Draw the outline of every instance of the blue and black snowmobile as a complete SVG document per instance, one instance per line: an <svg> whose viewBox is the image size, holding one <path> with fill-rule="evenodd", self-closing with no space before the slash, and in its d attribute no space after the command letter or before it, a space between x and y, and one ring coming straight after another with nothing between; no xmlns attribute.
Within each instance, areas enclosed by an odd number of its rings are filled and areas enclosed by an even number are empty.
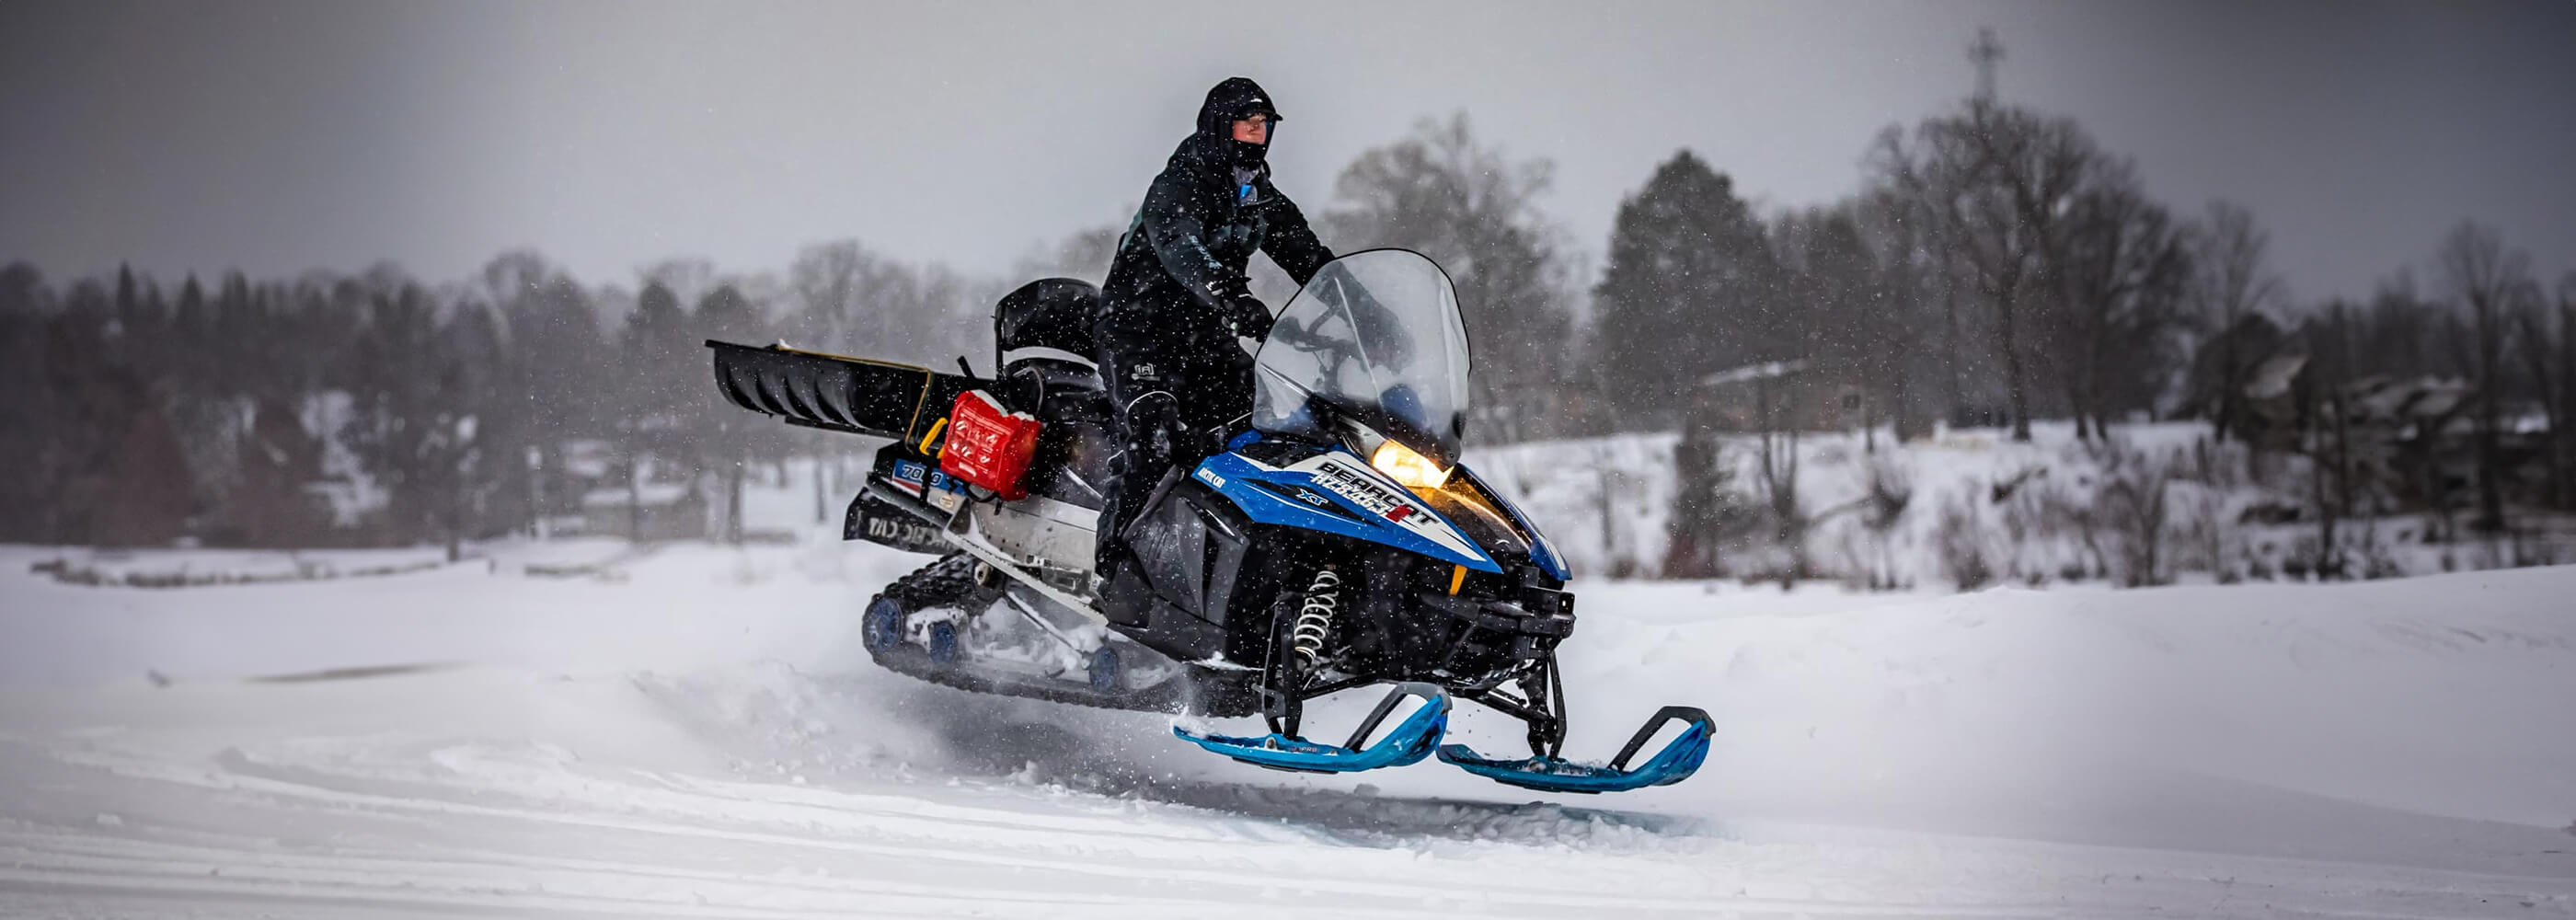
<svg viewBox="0 0 2576 920"><path fill-rule="evenodd" d="M1255 404L1217 454L1158 482L1126 535L1136 563L1095 584L1092 535L1114 438L1089 330L1099 292L1077 279L1041 279L998 303L993 378L907 365L711 341L717 386L733 403L798 425L888 438L845 520L845 536L942 556L873 597L862 618L862 639L879 665L963 689L1109 707L1265 718L1268 734L1242 738L1174 728L1179 738L1240 761L1282 770L1334 773L1407 765L1432 757L1516 787L1587 794L1678 782L1704 759L1714 725L1700 709L1664 707L1607 763L1577 763L1560 758L1567 717L1556 653L1577 622L1566 566L1532 521L1459 462L1467 407L1469 352L1453 285L1436 263L1413 251L1379 248L1330 262L1282 309L1255 359ZM1526 723L1529 757L1496 757L1441 742L1453 698L1479 703ZM1301 731L1307 701L1381 683L1394 686L1341 744L1306 740ZM1670 725L1679 729L1649 757L1637 756Z"/></svg>

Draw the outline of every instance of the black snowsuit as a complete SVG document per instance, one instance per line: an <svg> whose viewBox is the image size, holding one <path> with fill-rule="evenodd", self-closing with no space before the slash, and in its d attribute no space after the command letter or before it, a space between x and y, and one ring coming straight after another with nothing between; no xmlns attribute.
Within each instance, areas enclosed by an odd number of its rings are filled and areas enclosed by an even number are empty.
<svg viewBox="0 0 2576 920"><path fill-rule="evenodd" d="M1257 112L1279 120L1268 93L1248 78L1235 77L1212 87L1198 116L1195 133L1182 141L1152 185L1120 245L1106 280L1094 329L1099 362L1124 450L1113 462L1099 526L1098 545L1105 564L1123 529L1170 467L1191 467L1214 451L1228 424L1251 411L1253 359L1242 350L1226 318L1233 312L1217 292L1242 279L1253 252L1264 252L1301 285L1333 257L1295 205L1273 187L1260 150L1231 138L1232 122ZM1174 420L1181 428L1180 437L1165 437Z"/></svg>

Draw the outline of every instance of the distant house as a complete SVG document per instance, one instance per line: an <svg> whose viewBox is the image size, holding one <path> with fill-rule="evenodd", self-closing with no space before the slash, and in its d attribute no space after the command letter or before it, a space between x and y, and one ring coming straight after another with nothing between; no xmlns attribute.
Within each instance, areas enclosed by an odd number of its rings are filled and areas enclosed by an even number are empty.
<svg viewBox="0 0 2576 920"><path fill-rule="evenodd" d="M2467 411L2477 390L2462 380L2429 376L2406 378L2374 375L2352 382L2346 389L2346 421L2352 432L2355 459L2367 480L2383 483L2395 494L2415 506L2455 506L2464 504L2474 488L2477 472L2473 421Z"/></svg>
<svg viewBox="0 0 2576 920"><path fill-rule="evenodd" d="M2256 365L2239 394L2236 433L2249 443L2270 451L2322 450L2339 429L2347 438L2355 476L2407 508L2454 508L2467 506L2475 493L2479 471L2475 421L2469 412L2477 392L2473 384L2449 377L2369 375L2349 382L2341 393L2344 416L2337 430L2321 394L2307 391L2302 378L2310 368L2305 355L2291 353L2272 357ZM2499 460L2508 501L2535 495L2546 478L2545 421L2538 424L2512 424L2499 434Z"/></svg>
<svg viewBox="0 0 2576 920"><path fill-rule="evenodd" d="M595 482L608 479L621 462L620 452L614 444L608 441L595 439L573 439L562 442L560 449L563 474L575 479Z"/></svg>
<svg viewBox="0 0 2576 920"><path fill-rule="evenodd" d="M1863 387L1839 375L1814 371L1807 361L1797 360L1744 366L1701 376L1693 395L1698 418L1723 430L1746 431L1772 430L1839 431L1888 420L1869 400Z"/></svg>
<svg viewBox="0 0 2576 920"><path fill-rule="evenodd" d="M2266 449L2282 451L2297 449L2304 421L2299 382L2308 365L2308 355L2291 352L2272 356L2256 364L2241 385L2236 402L2239 417L2235 421L2236 434Z"/></svg>

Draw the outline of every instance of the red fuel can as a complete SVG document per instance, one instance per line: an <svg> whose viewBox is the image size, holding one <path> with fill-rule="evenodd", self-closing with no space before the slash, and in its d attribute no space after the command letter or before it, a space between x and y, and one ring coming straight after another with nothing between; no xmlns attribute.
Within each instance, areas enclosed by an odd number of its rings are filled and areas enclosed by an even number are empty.
<svg viewBox="0 0 2576 920"><path fill-rule="evenodd" d="M1027 496L1022 480L1035 455L1040 422L1028 413L1008 411L985 390L970 390L959 395L953 406L940 456L941 470L1012 501Z"/></svg>

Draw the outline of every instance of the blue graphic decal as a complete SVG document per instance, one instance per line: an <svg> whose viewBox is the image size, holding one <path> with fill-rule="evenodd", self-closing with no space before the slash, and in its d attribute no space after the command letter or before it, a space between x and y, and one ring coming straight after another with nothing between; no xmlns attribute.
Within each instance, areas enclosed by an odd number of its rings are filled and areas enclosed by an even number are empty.
<svg viewBox="0 0 2576 920"><path fill-rule="evenodd" d="M1235 503L1254 522L1331 533L1385 545L1486 572L1499 573L1502 569L1480 551L1460 552L1418 534L1328 488L1318 486L1312 473L1288 469L1266 470L1235 454L1219 454L1200 464L1195 476ZM1299 490L1329 499L1339 513L1317 508L1292 496ZM1464 534L1436 512L1418 504L1407 507L1456 533ZM1365 464L1345 451L1336 450L1329 452L1354 469L1366 469Z"/></svg>

